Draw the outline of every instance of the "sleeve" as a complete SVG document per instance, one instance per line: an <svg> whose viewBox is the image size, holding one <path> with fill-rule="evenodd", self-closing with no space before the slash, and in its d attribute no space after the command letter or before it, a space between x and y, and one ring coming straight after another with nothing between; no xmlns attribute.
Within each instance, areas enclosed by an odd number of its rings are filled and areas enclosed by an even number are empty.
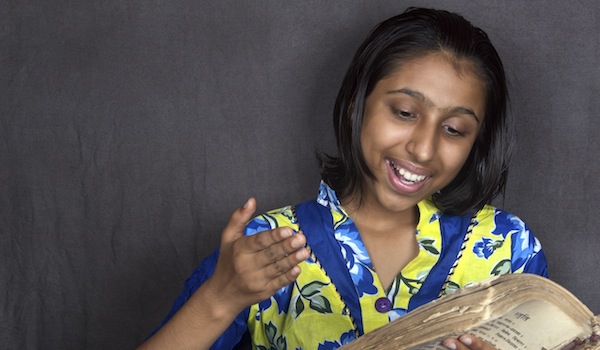
<svg viewBox="0 0 600 350"><path fill-rule="evenodd" d="M539 275L548 278L547 261L540 242L522 220L515 216L508 214L508 218L513 225L512 234L512 253L511 266L513 273L530 273Z"/></svg>
<svg viewBox="0 0 600 350"><path fill-rule="evenodd" d="M214 273L219 255L218 250L211 255L204 259L185 282L183 291L179 295L174 302L170 311L166 317L156 329L152 332L150 336L157 332L161 327L165 325L186 302L201 285ZM240 342L247 331L248 327L248 320L250 313L250 308L248 307L237 316L229 327L217 340L210 349L232 349ZM247 236L282 225L281 224L275 217L268 215L262 215L253 219L247 224L244 234Z"/></svg>
<svg viewBox="0 0 600 350"><path fill-rule="evenodd" d="M548 277L548 271L546 258L543 251L540 250L528 260L523 269L522 273L530 273L539 275L544 277Z"/></svg>
<svg viewBox="0 0 600 350"><path fill-rule="evenodd" d="M219 253L218 250L211 255L203 260L186 281L183 290L175 300L171 309L166 317L156 329L152 332L150 336L157 332L161 327L165 325L186 302L201 285L211 276L215 269ZM247 321L249 314L249 309L247 308L235 318L233 322L229 327L217 340L211 347L211 349L233 349L239 343L247 329ZM197 331L201 333L202 329Z"/></svg>

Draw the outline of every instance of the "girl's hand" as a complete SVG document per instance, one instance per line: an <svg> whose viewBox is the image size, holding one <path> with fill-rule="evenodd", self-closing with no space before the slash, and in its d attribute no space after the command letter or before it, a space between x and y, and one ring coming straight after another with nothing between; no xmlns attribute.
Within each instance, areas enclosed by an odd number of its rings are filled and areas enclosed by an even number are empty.
<svg viewBox="0 0 600 350"><path fill-rule="evenodd" d="M251 197L243 207L237 209L232 215L222 234L220 248L220 253L214 274L205 283L213 295L215 301L238 312L251 305L271 297L277 290L292 283L300 273L300 268L298 264L309 257L309 252L304 246L306 242L306 238L301 232L294 234L294 230L288 227L283 227L261 232L251 236L244 236L243 233L246 225L256 210L256 200Z"/></svg>
<svg viewBox="0 0 600 350"><path fill-rule="evenodd" d="M247 237L242 234L256 207L255 199L249 199L245 206L234 211L221 236L220 254L214 274L192 294L190 298L168 322L154 335L138 348L141 349L208 349L244 308L270 297L279 289L295 280L301 271L297 264L309 257L308 250L304 247L306 240L302 233L293 234L292 228L279 228L258 233Z"/></svg>
<svg viewBox="0 0 600 350"><path fill-rule="evenodd" d="M442 345L449 349L454 350L495 350L495 348L477 337L468 334L464 334L456 338L451 338L445 339L442 343Z"/></svg>

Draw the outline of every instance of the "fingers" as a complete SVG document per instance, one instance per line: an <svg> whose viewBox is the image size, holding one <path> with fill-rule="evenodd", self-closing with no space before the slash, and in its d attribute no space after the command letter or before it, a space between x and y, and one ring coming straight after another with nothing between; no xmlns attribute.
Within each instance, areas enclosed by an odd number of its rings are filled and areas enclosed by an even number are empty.
<svg viewBox="0 0 600 350"><path fill-rule="evenodd" d="M265 269L269 270L269 275L273 278L277 277L277 276L286 274L301 262L307 259L309 255L308 249L303 247L284 256L270 264L265 266Z"/></svg>
<svg viewBox="0 0 600 350"><path fill-rule="evenodd" d="M272 296L276 291L295 281L301 271L298 264L309 257L309 250L304 247L297 248L297 245L305 245L305 238L302 233L298 233L284 240L257 252L250 252L244 247L253 236L245 236L232 243L232 251L232 276L237 276L225 280L235 281L237 291L247 299L251 301L248 305ZM256 235L267 235L278 234L281 229L258 232ZM287 227L284 231L294 231Z"/></svg>
<svg viewBox="0 0 600 350"><path fill-rule="evenodd" d="M268 266L275 263L281 264L286 263L288 264L275 266L281 266L280 270L287 270L292 266L305 259L303 256L301 260L297 259L294 253L306 244L306 239L302 231L294 234L292 229L288 227L281 227L273 230L261 232L249 237L252 241L249 244L249 248L260 254L257 255L256 264L261 268Z"/></svg>
<svg viewBox="0 0 600 350"><path fill-rule="evenodd" d="M309 257L309 252L307 248L303 247L299 249L266 267L269 271L266 278L270 278L269 287L274 291L284 287L295 281L300 274L301 270L298 265Z"/></svg>
<svg viewBox="0 0 600 350"><path fill-rule="evenodd" d="M274 245L287 239L293 236L294 232L292 228L286 227L279 227L277 228L257 233L251 236L249 240L250 243L249 248L255 251L259 251L267 249Z"/></svg>
<svg viewBox="0 0 600 350"><path fill-rule="evenodd" d="M221 239L221 243L224 244L230 243L234 241L243 236L246 225L251 218L254 213L256 209L256 201L254 198L250 198L243 206L235 210L232 214L225 228L222 233Z"/></svg>
<svg viewBox="0 0 600 350"><path fill-rule="evenodd" d="M288 272L277 277L273 280L272 281L272 287L276 290L277 290L286 286L294 282L299 275L301 271L301 269L298 265L294 265Z"/></svg>
<svg viewBox="0 0 600 350"><path fill-rule="evenodd" d="M264 249L251 253L254 266L252 269L260 272L261 277L252 280L259 285L262 285L273 292L291 283L297 278L300 273L300 269L298 265L309 257L309 250L304 246L306 243L306 238L302 232L294 234L292 229L288 227L281 227L276 229L260 232L252 236L243 238L248 239L254 238L262 243L253 242L257 247L271 244ZM240 240L238 243L244 242Z"/></svg>
<svg viewBox="0 0 600 350"><path fill-rule="evenodd" d="M291 227L280 227L275 229L263 231L250 236L245 236L246 225L251 219L256 209L256 202L254 198L250 198L244 206L235 210L232 214L228 223L222 233L220 252L215 272L205 284L212 286L210 290L218 291L221 298L225 293L228 300L236 300L233 306L243 308L272 296L276 291L296 280L301 270L298 265L309 257L309 252L306 246L306 238L302 232L295 233Z"/></svg>
<svg viewBox="0 0 600 350"><path fill-rule="evenodd" d="M457 338L451 338L445 339L442 343L442 345L449 349L454 350L494 350L495 348L478 338L478 337L466 334L462 334Z"/></svg>
<svg viewBox="0 0 600 350"><path fill-rule="evenodd" d="M460 342L457 338L448 338L450 339L445 339L442 343L442 345L451 350L461 350L468 349L465 345Z"/></svg>

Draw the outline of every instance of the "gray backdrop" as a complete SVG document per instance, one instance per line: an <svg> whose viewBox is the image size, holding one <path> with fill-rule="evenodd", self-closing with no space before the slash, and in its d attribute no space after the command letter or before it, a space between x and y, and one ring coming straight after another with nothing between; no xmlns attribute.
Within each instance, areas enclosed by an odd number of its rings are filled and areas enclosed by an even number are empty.
<svg viewBox="0 0 600 350"><path fill-rule="evenodd" d="M0 347L26 349L128 349L139 343L164 317L188 274L217 244L220 232L232 209L255 195L261 211L315 197L319 179L314 153L316 149L333 150L331 116L335 95L353 52L373 25L414 5L444 8L461 13L488 32L504 60L512 91L512 108L518 130L519 143L505 198L496 203L522 217L542 241L549 260L551 277L572 291L600 314L599 259L600 235L598 138L600 102L600 3L593 1L328 1L159 1L155 0L85 1L0 0L0 241Z"/></svg>

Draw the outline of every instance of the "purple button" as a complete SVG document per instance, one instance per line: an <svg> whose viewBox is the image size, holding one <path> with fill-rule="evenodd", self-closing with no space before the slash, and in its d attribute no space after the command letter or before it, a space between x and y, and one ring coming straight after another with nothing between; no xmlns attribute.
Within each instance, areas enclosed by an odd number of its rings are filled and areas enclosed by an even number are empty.
<svg viewBox="0 0 600 350"><path fill-rule="evenodd" d="M391 307L391 302L388 298L382 297L378 299L377 299L375 303L375 308L378 312L383 313L390 311Z"/></svg>

